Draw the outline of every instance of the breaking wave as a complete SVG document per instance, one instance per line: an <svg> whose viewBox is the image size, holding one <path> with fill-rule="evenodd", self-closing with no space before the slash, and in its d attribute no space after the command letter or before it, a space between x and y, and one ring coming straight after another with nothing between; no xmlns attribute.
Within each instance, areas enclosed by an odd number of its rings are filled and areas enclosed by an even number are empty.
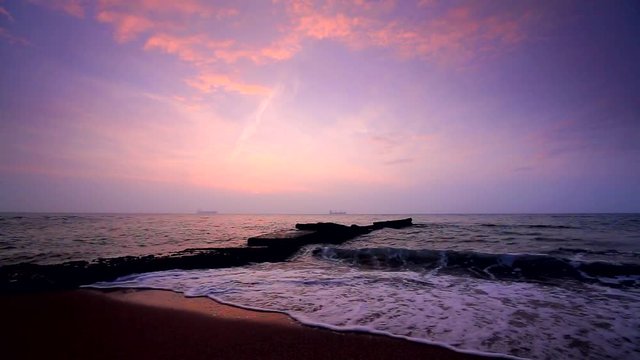
<svg viewBox="0 0 640 360"><path fill-rule="evenodd" d="M526 224L520 225L506 224L484 223L479 226L488 227L507 227L512 228L519 227L533 229L580 229L577 227L563 225L559 225L537 224L532 224L528 225Z"/></svg>
<svg viewBox="0 0 640 360"><path fill-rule="evenodd" d="M407 269L421 271L434 271L454 275L461 274L490 279L497 279L550 282L569 279L612 286L636 287L640 286L640 264L615 263L602 261L580 261L540 254L493 254L468 251L392 248L372 248L350 249L331 247L320 247L313 250L313 255L318 258L343 262L360 268L377 269Z"/></svg>

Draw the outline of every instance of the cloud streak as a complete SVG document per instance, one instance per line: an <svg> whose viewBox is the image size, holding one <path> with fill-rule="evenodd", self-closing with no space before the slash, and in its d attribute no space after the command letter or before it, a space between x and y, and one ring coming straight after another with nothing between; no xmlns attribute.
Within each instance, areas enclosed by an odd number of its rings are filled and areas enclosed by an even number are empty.
<svg viewBox="0 0 640 360"><path fill-rule="evenodd" d="M4 7L0 6L0 16L4 17L10 21L12 22L15 21L13 17Z"/></svg>
<svg viewBox="0 0 640 360"><path fill-rule="evenodd" d="M29 2L52 9L62 11L72 16L76 17L81 18L85 17L87 7L89 2L86 0L28 0Z"/></svg>
<svg viewBox="0 0 640 360"><path fill-rule="evenodd" d="M187 84L194 88L199 90L204 93L209 93L220 90L228 92L233 92L245 95L268 95L271 91L268 87L257 84L252 84L240 82L225 74L207 73L202 73L194 78L186 80Z"/></svg>
<svg viewBox="0 0 640 360"><path fill-rule="evenodd" d="M13 34L6 28L0 25L0 39L13 45L15 44L25 46L30 45L30 42L26 39L22 37ZM1 6L0 7L0 19L4 18L11 23L15 23L15 19L7 9Z"/></svg>
<svg viewBox="0 0 640 360"><path fill-rule="evenodd" d="M30 42L26 39L22 37L14 35L6 29L1 27L0 28L0 39L1 39L13 45L19 45L26 46L30 45Z"/></svg>

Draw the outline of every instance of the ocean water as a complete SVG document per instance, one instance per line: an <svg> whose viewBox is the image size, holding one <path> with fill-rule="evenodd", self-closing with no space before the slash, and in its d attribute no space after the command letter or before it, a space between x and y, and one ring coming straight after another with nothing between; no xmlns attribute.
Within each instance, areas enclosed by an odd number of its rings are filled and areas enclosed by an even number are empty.
<svg viewBox="0 0 640 360"><path fill-rule="evenodd" d="M204 296L241 307L286 313L306 324L334 329L377 333L446 346L461 351L537 359L640 359L640 215L413 215L414 226L402 229L385 229L372 232L339 245L308 245L287 261L218 269L176 270L128 275L113 281L85 285L97 288L151 288L172 290L190 296ZM45 264L133 255L167 254L190 248L245 246L247 237L273 231L293 228L295 223L328 221L340 223L365 225L377 221L407 217L393 215L34 215L0 214L0 266L25 262Z"/></svg>

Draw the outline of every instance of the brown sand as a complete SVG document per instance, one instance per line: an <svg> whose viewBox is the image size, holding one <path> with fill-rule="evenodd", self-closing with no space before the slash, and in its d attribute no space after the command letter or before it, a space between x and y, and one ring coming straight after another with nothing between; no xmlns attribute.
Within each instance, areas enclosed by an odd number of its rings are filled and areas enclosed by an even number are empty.
<svg viewBox="0 0 640 360"><path fill-rule="evenodd" d="M76 291L30 295L14 295L0 296L0 357L4 359L48 358L53 359L169 359L473 359L478 357L457 353L443 348L375 335L333 332L304 326L281 314L248 311L220 304L206 298L187 298L171 292L146 290L105 292L80 290Z"/></svg>

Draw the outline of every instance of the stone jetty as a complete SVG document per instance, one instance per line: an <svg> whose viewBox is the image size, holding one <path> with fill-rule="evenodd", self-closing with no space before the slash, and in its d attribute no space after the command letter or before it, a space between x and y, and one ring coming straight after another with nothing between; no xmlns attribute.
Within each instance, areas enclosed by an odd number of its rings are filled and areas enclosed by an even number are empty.
<svg viewBox="0 0 640 360"><path fill-rule="evenodd" d="M248 247L222 248L206 248L188 249L167 255L129 256L91 261L75 261L59 264L45 265L26 263L4 266L0 267L0 294L5 293L25 292L76 288L81 285L104 281L111 281L128 274L179 269L187 270L241 266L252 263L285 261L295 254L303 245L324 243L338 244L375 230L386 228L402 228L412 225L412 218L398 220L375 222L371 225L363 226L353 225L349 226L331 223L296 224L296 230L288 230L248 238Z"/></svg>
<svg viewBox="0 0 640 360"><path fill-rule="evenodd" d="M397 220L375 222L371 225L364 226L354 225L349 226L327 222L300 224L296 224L296 230L281 231L249 238L248 241L248 246L252 247L256 246L277 247L299 247L310 244L328 243L331 244L339 244L372 231L387 228L393 228L398 229L412 225L412 218L408 218Z"/></svg>

